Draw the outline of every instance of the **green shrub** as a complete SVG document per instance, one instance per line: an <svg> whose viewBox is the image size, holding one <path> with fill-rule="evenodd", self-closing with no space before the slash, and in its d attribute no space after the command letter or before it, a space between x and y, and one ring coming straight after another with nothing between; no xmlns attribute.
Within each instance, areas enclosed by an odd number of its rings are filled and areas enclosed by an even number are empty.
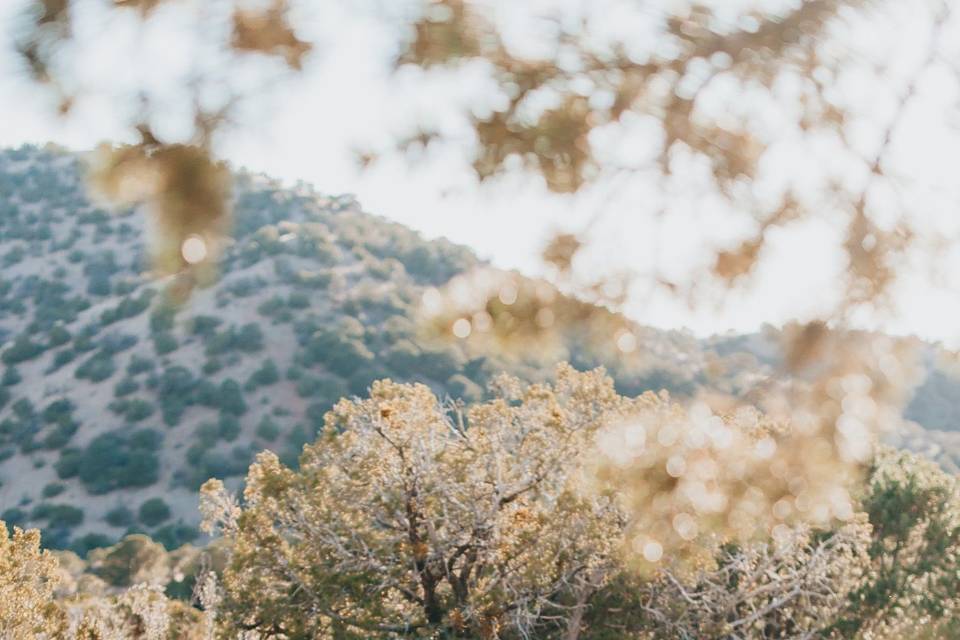
<svg viewBox="0 0 960 640"><path fill-rule="evenodd" d="M231 378L227 378L220 384L219 395L220 399L219 406L222 412L238 416L243 415L247 410L247 406L244 400L243 392L239 384Z"/></svg>
<svg viewBox="0 0 960 640"><path fill-rule="evenodd" d="M36 413L32 403L28 398L24 397L14 402L11 408L16 417L21 420L28 420L33 419Z"/></svg>
<svg viewBox="0 0 960 640"><path fill-rule="evenodd" d="M153 334L153 339L155 352L159 355L164 355L175 351L179 346L175 337L172 334L165 332Z"/></svg>
<svg viewBox="0 0 960 640"><path fill-rule="evenodd" d="M373 355L360 339L339 335L332 332L323 330L317 332L306 341L304 355L310 365L320 363L325 365L333 372L339 375L346 376L352 375L355 371L368 367L373 360Z"/></svg>
<svg viewBox="0 0 960 640"><path fill-rule="evenodd" d="M218 326L223 323L221 319L213 316L203 315L198 315L193 318L191 322L191 333L194 335L205 336L212 335L216 330Z"/></svg>
<svg viewBox="0 0 960 640"><path fill-rule="evenodd" d="M193 444L189 447L186 453L186 460L191 467L197 467L202 461L203 457L210 447L202 441Z"/></svg>
<svg viewBox="0 0 960 640"><path fill-rule="evenodd" d="M97 344L94 338L98 328L96 327L85 327L83 332L74 338L72 346L73 350L78 353L85 353L93 350L97 348Z"/></svg>
<svg viewBox="0 0 960 640"><path fill-rule="evenodd" d="M185 400L176 398L171 396L163 399L161 403L161 413L164 424L170 427L174 427L179 424L186 409L187 405Z"/></svg>
<svg viewBox="0 0 960 640"><path fill-rule="evenodd" d="M247 471L249 456L244 461L224 455L221 451L211 450L206 450L196 455L195 462L192 462L185 483L191 490L196 490L210 477L224 478L242 475Z"/></svg>
<svg viewBox="0 0 960 640"><path fill-rule="evenodd" d="M262 350L264 346L264 335L259 325L255 322L251 322L243 325L238 332L237 337L238 348L243 351L248 352L256 352Z"/></svg>
<svg viewBox="0 0 960 640"><path fill-rule="evenodd" d="M76 526L82 523L84 519L84 512L82 509L68 505L61 504L57 505L45 503L36 506L31 513L31 519L36 520L46 521L48 526L53 529Z"/></svg>
<svg viewBox="0 0 960 640"><path fill-rule="evenodd" d="M27 335L20 335L14 341L12 345L5 350L0 358L4 364L12 365L29 360L41 354L44 350L44 346L38 343L32 342Z"/></svg>
<svg viewBox="0 0 960 640"><path fill-rule="evenodd" d="M155 541L163 545L169 552L179 548L185 544L192 542L198 538L200 533L196 528L180 523L175 524L169 524L155 530L151 537ZM192 595L192 591L184 593L183 599L189 600ZM168 597L170 594L170 589L168 585L167 591Z"/></svg>
<svg viewBox="0 0 960 640"><path fill-rule="evenodd" d="M321 378L317 376L309 374L305 374L297 381L296 390L297 394L302 398L309 398L317 394L322 387L323 382Z"/></svg>
<svg viewBox="0 0 960 640"><path fill-rule="evenodd" d="M41 415L44 422L48 424L70 422L74 408L74 404L67 398L61 398L52 402L44 408Z"/></svg>
<svg viewBox="0 0 960 640"><path fill-rule="evenodd" d="M149 290L136 298L128 297L123 298L117 306L103 311L100 317L101 324L105 326L124 319L137 316L149 307L151 296Z"/></svg>
<svg viewBox="0 0 960 640"><path fill-rule="evenodd" d="M161 447L163 440L163 436L158 432L152 429L140 429L132 433L129 438L130 446L136 449L157 450Z"/></svg>
<svg viewBox="0 0 960 640"><path fill-rule="evenodd" d="M99 345L102 351L111 355L114 355L131 348L137 344L138 338L134 335L114 332L110 332L100 340Z"/></svg>
<svg viewBox="0 0 960 640"><path fill-rule="evenodd" d="M176 312L176 308L169 304L161 304L152 311L150 317L150 329L152 333L166 333L173 329Z"/></svg>
<svg viewBox="0 0 960 640"><path fill-rule="evenodd" d="M171 514L170 508L162 498L157 497L148 500L143 503L139 509L138 514L139 521L146 526L153 527L158 525L168 519Z"/></svg>
<svg viewBox="0 0 960 640"><path fill-rule="evenodd" d="M241 431L241 427L240 422L236 416L226 413L221 413L218 423L218 433L219 437L228 442L234 441L239 435Z"/></svg>
<svg viewBox="0 0 960 640"><path fill-rule="evenodd" d="M115 542L114 538L101 533L89 533L72 541L68 548L82 558L85 558L90 551L94 549L109 547Z"/></svg>
<svg viewBox="0 0 960 640"><path fill-rule="evenodd" d="M416 367L416 372L438 381L444 381L461 371L466 362L465 357L457 350L451 347L439 347L437 348L423 350Z"/></svg>
<svg viewBox="0 0 960 640"><path fill-rule="evenodd" d="M419 348L412 342L404 339L397 342L388 350L384 357L386 364L392 369L397 372L409 373L417 370L421 353Z"/></svg>
<svg viewBox="0 0 960 640"><path fill-rule="evenodd" d="M0 383L4 386L12 386L18 384L23 378L15 366L8 366L5 370Z"/></svg>
<svg viewBox="0 0 960 640"><path fill-rule="evenodd" d="M298 381L306 374L303 368L292 364L287 370L286 374L286 378L291 381Z"/></svg>
<svg viewBox="0 0 960 640"><path fill-rule="evenodd" d="M48 373L53 372L76 359L77 351L71 348L67 348L57 352L54 356L53 360L48 370Z"/></svg>
<svg viewBox="0 0 960 640"><path fill-rule="evenodd" d="M127 374L132 377L140 373L152 370L155 366L154 360L137 355L133 355L131 358L127 368Z"/></svg>
<svg viewBox="0 0 960 640"><path fill-rule="evenodd" d="M76 422L70 420L56 425L44 438L42 446L47 449L54 450L59 449L66 445L77 431L78 427Z"/></svg>
<svg viewBox="0 0 960 640"><path fill-rule="evenodd" d="M375 364L367 368L357 370L349 377L347 386L351 394L358 396L366 396L369 388L374 381L388 377L388 372L384 369ZM335 401L339 398L333 398L327 396L331 401ZM347 394L342 394L341 397Z"/></svg>
<svg viewBox="0 0 960 640"><path fill-rule="evenodd" d="M185 367L178 365L166 368L163 372L159 380L158 394L162 397L174 396L182 398L189 397L197 382L190 370Z"/></svg>
<svg viewBox="0 0 960 640"><path fill-rule="evenodd" d="M137 287L137 282L130 280L121 280L114 284L113 293L116 296L126 296L135 291Z"/></svg>
<svg viewBox="0 0 960 640"><path fill-rule="evenodd" d="M62 493L66 488L64 484L58 482L49 483L43 487L42 493L43 497L48 498L54 497Z"/></svg>
<svg viewBox="0 0 960 640"><path fill-rule="evenodd" d="M48 347L56 347L67 343L72 339L72 335L67 329L60 325L56 325L48 332Z"/></svg>
<svg viewBox="0 0 960 640"><path fill-rule="evenodd" d="M125 527L134 523L134 515L129 508L120 505L107 512L104 519L109 525L116 527Z"/></svg>
<svg viewBox="0 0 960 640"><path fill-rule="evenodd" d="M77 379L87 379L93 382L100 382L111 377L116 370L116 366L111 355L107 351L101 350L89 358L77 368L74 374Z"/></svg>
<svg viewBox="0 0 960 640"><path fill-rule="evenodd" d="M276 365L273 360L268 358L264 360L260 367L252 373L248 381L247 386L251 387L262 386L269 386L279 381L279 372Z"/></svg>
<svg viewBox="0 0 960 640"><path fill-rule="evenodd" d="M219 387L209 379L203 378L197 381L193 391L192 398L193 403L212 408L219 408L220 400L220 394Z"/></svg>
<svg viewBox="0 0 960 640"><path fill-rule="evenodd" d="M136 380L130 377L127 377L120 380L114 387L114 395L119 398L128 395L137 391L140 387Z"/></svg>
<svg viewBox="0 0 960 640"><path fill-rule="evenodd" d="M289 432L286 438L288 446L288 452L295 454L292 456L294 460L300 455L305 444L314 442L316 438L316 431L302 424L298 424ZM287 456L286 459L289 460L291 456Z"/></svg>
<svg viewBox="0 0 960 640"><path fill-rule="evenodd" d="M245 277L238 279L227 285L227 289L230 293L239 298L247 297L263 289L267 284L260 278Z"/></svg>
<svg viewBox="0 0 960 640"><path fill-rule="evenodd" d="M195 436L199 443L201 443L205 449L208 449L214 445L220 438L220 430L218 425L210 422L204 422L199 425L194 433Z"/></svg>
<svg viewBox="0 0 960 640"><path fill-rule="evenodd" d="M275 295L258 306L257 310L259 314L268 317L274 316L279 312L283 310L285 306L284 300L280 297Z"/></svg>
<svg viewBox="0 0 960 640"><path fill-rule="evenodd" d="M294 292L289 295L286 305L292 309L302 310L310 307L310 298L305 292Z"/></svg>
<svg viewBox="0 0 960 640"><path fill-rule="evenodd" d="M10 249L3 257L3 266L8 267L12 266L22 261L26 254L25 249L21 246L17 245Z"/></svg>
<svg viewBox="0 0 960 640"><path fill-rule="evenodd" d="M81 462L83 458L83 454L79 449L73 448L66 448L61 451L59 460L54 464L54 468L59 478L64 479L68 479L74 477L78 474Z"/></svg>
<svg viewBox="0 0 960 640"><path fill-rule="evenodd" d="M110 294L111 290L111 285L109 275L99 273L91 276L88 280L87 292L89 295L100 296L105 296Z"/></svg>
<svg viewBox="0 0 960 640"><path fill-rule="evenodd" d="M309 422L312 428L314 434L318 433L323 427L326 413L333 407L334 402L314 402L307 406L305 413L305 417Z"/></svg>
<svg viewBox="0 0 960 640"><path fill-rule="evenodd" d="M151 430L143 430L131 434L121 430L100 435L91 442L83 453L79 464L78 475L89 491L95 495L103 494L119 488L148 486L156 482L159 476L159 461L156 455L160 436Z"/></svg>
<svg viewBox="0 0 960 640"><path fill-rule="evenodd" d="M26 523L28 519L28 514L18 507L14 507L4 510L0 515L0 519L6 523L8 527L18 526L23 527Z"/></svg>
<svg viewBox="0 0 960 640"><path fill-rule="evenodd" d="M312 271L301 270L296 273L293 282L299 286L311 289L329 289L334 278L330 272Z"/></svg>
<svg viewBox="0 0 960 640"><path fill-rule="evenodd" d="M236 350L251 353L262 350L264 345L263 334L257 323L249 323L244 325L239 329L232 327L223 331L206 334L205 345L205 353L209 356L221 355Z"/></svg>
<svg viewBox="0 0 960 640"><path fill-rule="evenodd" d="M202 367L202 372L206 375L210 376L220 371L223 367L222 362L217 358L212 358L207 360Z"/></svg>
<svg viewBox="0 0 960 640"><path fill-rule="evenodd" d="M138 398L125 400L125 406L122 414L126 420L132 423L138 422L147 418L153 414L155 410L153 404L146 400Z"/></svg>
<svg viewBox="0 0 960 640"><path fill-rule="evenodd" d="M258 424L256 431L256 435L260 438L268 442L274 442L280 433L280 428L269 416L264 415Z"/></svg>

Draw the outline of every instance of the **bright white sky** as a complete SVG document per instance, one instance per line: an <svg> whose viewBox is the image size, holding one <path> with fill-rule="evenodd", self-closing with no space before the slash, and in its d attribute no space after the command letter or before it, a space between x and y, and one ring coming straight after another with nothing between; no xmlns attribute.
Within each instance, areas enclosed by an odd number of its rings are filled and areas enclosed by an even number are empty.
<svg viewBox="0 0 960 640"><path fill-rule="evenodd" d="M717 243L734 244L747 227L720 204L680 192L666 202L641 180L614 187L607 183L574 198L550 195L537 179L519 175L478 189L464 155L453 149L422 161L389 160L368 172L358 171L351 155L356 148L383 141L412 121L440 121L448 131L458 132L458 120L437 106L482 104L486 87L479 72L466 71L438 79L425 91L412 74L389 80L386 66L392 41L382 22L366 17L348 2L314 4L297 19L307 36L324 43L309 60L303 75L290 81L283 80L246 108L239 128L223 138L217 151L232 163L293 183L301 179L328 193L355 192L366 210L412 226L430 237L444 236L469 246L499 266L540 273L539 251L552 230L578 228L602 206L609 210L583 266L588 271L634 270L642 274L657 272L680 279ZM836 284L843 265L835 249L836 231L826 210L822 218L774 237L762 278L719 305L702 305L695 310L660 293L635 292L629 311L641 322L667 328L688 328L699 334L754 330L764 323L808 319L829 308L838 295ZM907 199L928 228L958 228L960 137L955 129L958 97L956 81L942 60L919 81L917 98L894 139L894 167L902 193L884 197ZM173 34L183 25L163 13L149 29L134 29L131 23L104 23L94 8L79 15L78 31L92 37L110 30L113 42L75 55L79 81L101 87L147 86L161 95L164 87L176 86L199 53ZM126 135L118 126L131 102L110 91L80 102L68 120L56 119L51 100L16 73L17 60L6 45L0 52L0 147L51 141L79 151ZM880 84L867 72L846 81L851 100L867 106L867 118L852 136L861 136L865 155L892 111L892 88L902 87L923 58L929 19L918 2L906 2L868 31L851 34L850 44L893 64ZM960 337L960 262L954 254L935 283L926 270L914 269L901 288L897 313L888 318L865 318L865 324L952 342ZM789 180L813 193L823 189L825 175L856 184L863 169L828 145L804 144L785 135L775 152L769 183ZM637 136L600 137L598 144L612 157L635 159L644 156L643 122L637 122ZM176 136L187 114L175 101L153 124L158 132ZM5 39L26 0L0 0L0 31ZM629 25L614 8L622 0L596 0L591 6L609 6L607 26ZM766 128L778 131L778 114L757 108ZM948 38L943 59L959 62L957 38ZM663 203L671 210L664 223L654 227L651 215ZM519 34L530 25L515 24Z"/></svg>

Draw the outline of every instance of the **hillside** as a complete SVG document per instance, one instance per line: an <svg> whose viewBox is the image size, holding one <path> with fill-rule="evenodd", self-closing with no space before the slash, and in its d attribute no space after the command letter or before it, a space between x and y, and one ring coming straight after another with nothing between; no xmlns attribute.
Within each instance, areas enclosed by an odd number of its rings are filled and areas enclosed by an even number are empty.
<svg viewBox="0 0 960 640"><path fill-rule="evenodd" d="M926 373L904 410L904 425L900 432L886 435L886 440L889 444L920 453L936 462L950 473L960 473L960 381L952 356L938 345L920 344L920 358ZM772 327L767 327L760 333L715 337L702 342L702 348L731 362L737 359L748 369L760 376L776 375L782 366L779 348L782 338L779 331Z"/></svg>
<svg viewBox="0 0 960 640"><path fill-rule="evenodd" d="M552 362L468 352L466 345L421 341L411 318L425 290L480 263L467 249L442 241L427 242L410 230L362 211L354 197L322 195L303 185L290 190L262 176L236 173L234 234L215 283L194 292L185 306L175 307L165 302L164 283L145 275L146 216L134 211L110 213L87 199L79 156L55 150L28 148L0 152L0 335L3 370L0 386L0 520L43 528L45 545L83 550L111 543L126 532L145 532L171 549L197 536L197 487L210 476L225 478L236 488L254 453L268 447L294 465L302 444L313 439L331 405L341 396L364 395L370 382L383 377L426 382L444 397L476 399L492 375L504 370L534 381L548 375ZM640 350L651 355L656 367L630 371L590 355L581 344L569 343L567 356L580 368L607 364L622 393L665 388L682 398L705 385L740 394L777 367L766 341L753 335L699 342L686 333L638 329ZM960 446L947 431L960 413L954 381L936 370L917 395L909 416L937 430L913 429L901 443L931 454L948 467L960 459ZM714 374L718 360L724 373Z"/></svg>
<svg viewBox="0 0 960 640"><path fill-rule="evenodd" d="M214 285L194 292L185 307L165 304L162 283L145 275L145 215L132 211L109 213L87 199L79 157L55 151L23 148L0 153L0 261L0 335L4 368L0 390L0 513L5 521L43 527L47 545L100 544L130 531L145 531L171 546L191 538L198 518L196 488L208 477L238 478L256 452L269 447L293 464L303 443L313 439L328 408L341 396L364 393L372 380L385 377L426 382L441 394L466 399L478 397L489 377L505 369L530 380L548 375L551 363L494 359L466 352L462 345L422 343L410 318L425 289L477 264L471 252L443 241L426 242L410 230L363 212L351 196L321 196L308 188L284 189L260 175L237 174L234 236ZM619 384L632 389L667 386L690 391L697 366L619 375ZM688 335L649 333L666 364L698 349Z"/></svg>

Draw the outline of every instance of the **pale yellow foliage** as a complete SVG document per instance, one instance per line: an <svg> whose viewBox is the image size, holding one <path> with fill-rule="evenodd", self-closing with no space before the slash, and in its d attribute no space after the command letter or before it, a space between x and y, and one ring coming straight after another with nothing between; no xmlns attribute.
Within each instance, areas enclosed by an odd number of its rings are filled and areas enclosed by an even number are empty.
<svg viewBox="0 0 960 640"><path fill-rule="evenodd" d="M12 536L8 536L7 526L0 520L0 627L6 640L25 640L36 638L53 637L63 630L64 616L52 599L57 582L57 561L49 552L40 550L40 533L37 529L25 531L15 526Z"/></svg>
<svg viewBox="0 0 960 640"><path fill-rule="evenodd" d="M622 515L608 495L582 493L580 459L600 426L631 411L636 402L618 396L602 372L578 373L566 366L559 368L556 384L522 387L514 380L500 386L520 391L518 398L501 397L463 411L439 402L426 386L375 382L369 400L341 401L327 416L326 429L318 443L305 447L299 472L283 467L272 452L262 452L248 474L241 515L214 515L237 529L231 534L234 556L224 575L224 635L245 625L265 633L274 627L324 638L341 628L359 636L401 628L454 629L481 637L500 637L496 629L533 629L547 624L561 628L569 614L551 602L556 595L575 591L590 581L601 582L619 555ZM204 488L205 502L231 506L220 486L209 482ZM303 616L304 611L321 612L320 616Z"/></svg>

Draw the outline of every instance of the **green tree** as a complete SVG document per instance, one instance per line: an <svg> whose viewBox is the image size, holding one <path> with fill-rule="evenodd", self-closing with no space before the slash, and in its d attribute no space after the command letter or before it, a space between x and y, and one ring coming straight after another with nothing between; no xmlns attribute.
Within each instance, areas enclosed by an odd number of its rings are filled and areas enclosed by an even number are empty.
<svg viewBox="0 0 960 640"><path fill-rule="evenodd" d="M500 399L459 414L440 404L425 386L376 382L369 400L340 402L328 416L326 430L314 445L305 447L297 473L283 466L271 452L260 453L247 478L246 505L240 512L219 483L212 481L203 488L207 518L221 521L234 552L224 576L225 598L219 611L223 634L230 635L248 627L268 634L279 627L295 637L388 637L394 633L483 637L498 628L498 638L565 628L569 612L552 604L560 594L577 589L585 566L603 576L615 561L610 541L621 530L622 518L611 500L585 498L574 488L575 462L604 420L625 411L632 403L616 395L600 373L580 374L563 368L555 387L539 386L526 389L515 407Z"/></svg>
<svg viewBox="0 0 960 640"><path fill-rule="evenodd" d="M144 502L140 507L138 511L138 517L140 522L147 526L152 527L156 526L170 518L171 512L169 507L165 501L161 498L152 498Z"/></svg>

